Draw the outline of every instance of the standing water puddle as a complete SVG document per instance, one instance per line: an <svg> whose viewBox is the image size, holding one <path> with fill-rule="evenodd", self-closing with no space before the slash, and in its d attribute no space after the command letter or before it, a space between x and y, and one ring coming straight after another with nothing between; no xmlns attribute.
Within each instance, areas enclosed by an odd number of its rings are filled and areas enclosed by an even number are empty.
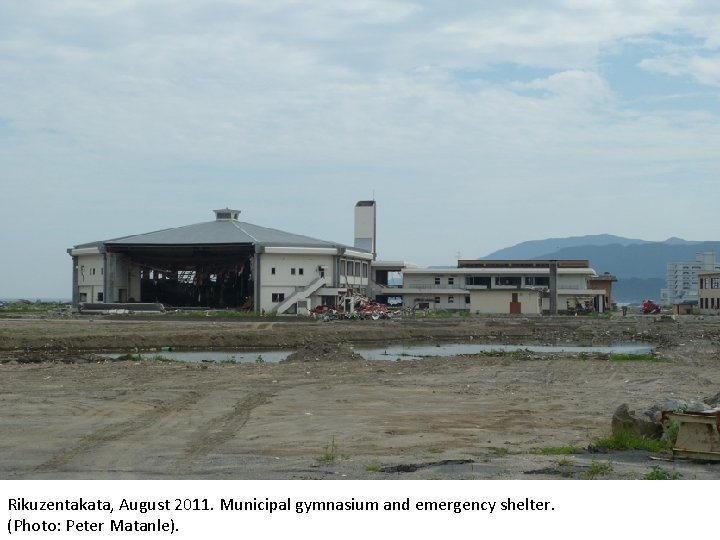
<svg viewBox="0 0 720 540"><path fill-rule="evenodd" d="M652 353L652 347L645 345L618 345L603 347L561 346L508 345L486 344L456 344L405 346L399 345L370 348L355 348L354 351L368 360L420 360L425 357L445 357L483 353L525 351L539 353L588 353L644 355ZM146 352L138 354L144 359L150 360L154 359L187 362L244 363L277 363L289 356L294 351L286 350L253 350L251 351L168 351ZM106 355L117 359L119 355Z"/></svg>

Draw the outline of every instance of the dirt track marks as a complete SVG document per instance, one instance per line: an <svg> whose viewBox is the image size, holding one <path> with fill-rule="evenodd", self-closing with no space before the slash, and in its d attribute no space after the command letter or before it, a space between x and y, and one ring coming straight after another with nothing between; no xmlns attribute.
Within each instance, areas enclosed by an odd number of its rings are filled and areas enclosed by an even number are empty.
<svg viewBox="0 0 720 540"><path fill-rule="evenodd" d="M191 391L180 395L177 399L156 405L153 409L128 420L102 428L78 440L75 445L65 448L52 458L34 469L37 473L56 470L73 460L105 444L124 438L149 427L171 412L184 409L194 404L201 398L201 393Z"/></svg>
<svg viewBox="0 0 720 540"><path fill-rule="evenodd" d="M191 470L195 460L232 439L244 426L247 422L253 409L269 402L270 393L256 393L237 401L233 408L224 414L211 419L195 432L187 446L185 456L176 463L174 469L181 472L186 473Z"/></svg>

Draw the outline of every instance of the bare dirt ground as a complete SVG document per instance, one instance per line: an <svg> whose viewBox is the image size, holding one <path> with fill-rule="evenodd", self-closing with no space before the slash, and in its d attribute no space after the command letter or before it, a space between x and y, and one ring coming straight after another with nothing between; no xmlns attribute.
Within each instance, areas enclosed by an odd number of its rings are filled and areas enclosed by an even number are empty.
<svg viewBox="0 0 720 540"><path fill-rule="evenodd" d="M720 320L689 317L663 323L652 317L615 317L609 319L576 317L512 318L464 318L392 321L225 320L199 319L19 318L0 321L0 477L7 479L38 478L163 478L292 479L347 478L371 479L410 478L581 478L596 470L601 478L641 478L655 467L684 478L720 478L720 464L654 460L668 455L643 452L597 452L592 441L609 434L612 412L623 402L639 413L668 396L697 401L720 392ZM633 342L654 345L660 361L615 362L597 355L543 354L485 354L414 361L366 361L353 354L350 344L412 344L442 342L515 344L604 345ZM109 361L98 354L105 351L131 352L162 347L178 349L283 348L299 352L282 364L197 364L150 361ZM565 446L581 448L572 455L542 455L537 450Z"/></svg>

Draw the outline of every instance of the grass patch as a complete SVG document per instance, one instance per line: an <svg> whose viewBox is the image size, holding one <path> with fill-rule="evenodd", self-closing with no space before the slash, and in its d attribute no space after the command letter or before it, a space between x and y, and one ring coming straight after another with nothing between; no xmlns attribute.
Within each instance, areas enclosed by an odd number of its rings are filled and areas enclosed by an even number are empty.
<svg viewBox="0 0 720 540"><path fill-rule="evenodd" d="M317 457L317 461L327 463L333 462L339 459L349 459L349 456L344 454L339 454L337 446L333 437L326 447L324 453Z"/></svg>
<svg viewBox="0 0 720 540"><path fill-rule="evenodd" d="M678 472L671 472L664 469L658 466L653 466L650 471L643 476L643 479L648 480L677 480L682 478L682 474Z"/></svg>
<svg viewBox="0 0 720 540"><path fill-rule="evenodd" d="M500 457L509 455L511 453L509 449L502 447L495 447L490 449L494 452L494 454Z"/></svg>
<svg viewBox="0 0 720 540"><path fill-rule="evenodd" d="M533 454L544 455L565 455L581 453L584 449L568 445L567 446L549 447L542 447L533 449Z"/></svg>
<svg viewBox="0 0 720 540"><path fill-rule="evenodd" d="M60 302L39 302L19 301L17 302L0 303L0 314L44 313L60 309L68 309L70 305Z"/></svg>
<svg viewBox="0 0 720 540"><path fill-rule="evenodd" d="M160 354L156 354L151 357L147 358L147 360L158 362L176 362L176 360L172 358L167 357Z"/></svg>
<svg viewBox="0 0 720 540"><path fill-rule="evenodd" d="M656 362L661 360L653 353L642 354L614 353L608 355L608 360L615 362Z"/></svg>
<svg viewBox="0 0 720 540"><path fill-rule="evenodd" d="M436 447L432 447L427 449L427 452L430 453L436 454L440 454L444 452L444 449Z"/></svg>
<svg viewBox="0 0 720 540"><path fill-rule="evenodd" d="M614 467L611 461L601 462L596 460L592 460L591 464L587 470L582 473L581 478L586 479L595 479L601 476L606 476L614 471Z"/></svg>
<svg viewBox="0 0 720 540"><path fill-rule="evenodd" d="M371 463L364 466L365 470L371 472L379 472L381 469L381 465L377 463Z"/></svg>
<svg viewBox="0 0 720 540"><path fill-rule="evenodd" d="M608 437L601 437L594 442L595 446L611 450L643 450L651 452L663 452L668 450L668 442L657 439L652 439L645 437L632 434L624 430L620 430Z"/></svg>

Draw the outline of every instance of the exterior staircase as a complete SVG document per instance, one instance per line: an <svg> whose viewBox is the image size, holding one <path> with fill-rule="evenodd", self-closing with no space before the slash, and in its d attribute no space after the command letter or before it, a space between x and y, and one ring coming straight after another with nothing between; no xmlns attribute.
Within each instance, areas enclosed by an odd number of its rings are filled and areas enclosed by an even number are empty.
<svg viewBox="0 0 720 540"><path fill-rule="evenodd" d="M326 285L326 277L318 277L308 285L305 287L296 291L276 307L276 311L279 315L285 313L291 306L295 305L296 302L308 299L310 296L320 288Z"/></svg>

